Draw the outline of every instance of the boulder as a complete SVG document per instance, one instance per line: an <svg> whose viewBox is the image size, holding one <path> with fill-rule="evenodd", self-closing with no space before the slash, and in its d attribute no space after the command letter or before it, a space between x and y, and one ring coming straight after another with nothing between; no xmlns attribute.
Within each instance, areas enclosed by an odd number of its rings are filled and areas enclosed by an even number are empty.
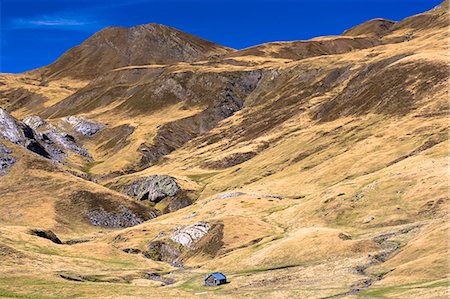
<svg viewBox="0 0 450 299"><path fill-rule="evenodd" d="M181 189L177 182L175 178L170 176L164 175L151 175L153 176L143 177L139 178L130 185L124 189L124 193L130 196L135 197L140 200L149 200L153 202L158 202L167 197L177 195Z"/></svg>

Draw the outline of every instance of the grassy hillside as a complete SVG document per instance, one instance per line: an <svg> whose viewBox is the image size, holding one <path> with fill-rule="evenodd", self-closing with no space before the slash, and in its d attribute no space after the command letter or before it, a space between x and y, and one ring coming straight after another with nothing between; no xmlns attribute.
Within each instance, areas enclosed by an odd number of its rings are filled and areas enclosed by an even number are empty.
<svg viewBox="0 0 450 299"><path fill-rule="evenodd" d="M0 179L0 298L197 298L202 296L210 298L446 298L448 289L448 95L448 4L448 0L435 10L396 22L377 19L351 29L342 36L287 43L270 43L238 51L214 47L225 54L192 62L145 63L115 67L88 81L60 77L43 86L34 74L2 75L0 105L20 119L35 113L57 125L68 115L79 115L102 122L106 127L92 136L73 135L93 155L90 161L58 163L38 156L22 147L2 140L17 160ZM140 201L121 192L138 179L154 175L171 175L183 190L180 196L193 201L189 206L164 214L167 202ZM228 276L229 283L218 287L202 286L204 274L219 270ZM59 244L30 233L31 229L52 230L63 243ZM11 96L19 87L26 91L22 101ZM195 226L207 227L207 232L199 237Z"/></svg>

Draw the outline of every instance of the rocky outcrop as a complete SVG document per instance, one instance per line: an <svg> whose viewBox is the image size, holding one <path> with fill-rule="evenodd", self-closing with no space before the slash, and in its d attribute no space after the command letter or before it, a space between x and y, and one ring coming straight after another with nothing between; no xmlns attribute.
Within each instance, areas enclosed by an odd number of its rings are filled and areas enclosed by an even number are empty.
<svg viewBox="0 0 450 299"><path fill-rule="evenodd" d="M245 100L257 87L263 75L263 71L252 71L248 72L235 73L217 76L213 76L209 74L189 75L178 76L174 74L175 79L169 78L173 81L183 82L174 90L168 87L166 82L161 82L162 86L169 89L171 94L177 99L190 98L195 102L204 102L207 108L201 112L192 116L176 120L163 125L159 129L151 144L143 143L139 149L142 155L140 165L144 167L155 163L162 157L181 147L189 141L210 131L221 121L233 115L244 107ZM161 101L156 95L152 95L155 101ZM163 94L158 96L168 96ZM197 92L202 89L201 93ZM193 104L188 102L187 105ZM208 95L207 99L204 95Z"/></svg>
<svg viewBox="0 0 450 299"><path fill-rule="evenodd" d="M177 227L167 232L161 232L158 237L149 242L148 247L148 251L142 252L146 257L158 261L163 261L168 262L175 266L182 266L183 261L194 255L203 253L212 256L216 255L223 244L223 223L218 223L212 224L202 221L193 224L181 227Z"/></svg>
<svg viewBox="0 0 450 299"><path fill-rule="evenodd" d="M6 169L7 169L13 165L16 161L14 157L11 156L12 152L12 151L1 143L0 144L0 176L5 175L6 173Z"/></svg>
<svg viewBox="0 0 450 299"><path fill-rule="evenodd" d="M105 192L93 192L89 190L83 189L81 190L76 190L72 193L57 200L55 204L55 214L62 219L66 219L72 223L81 226L92 225L105 228L121 228L133 226L154 218L161 214L158 210L128 198L115 192L105 190Z"/></svg>
<svg viewBox="0 0 450 299"><path fill-rule="evenodd" d="M144 220L134 214L131 210L124 206L120 206L119 211L115 212L109 212L103 209L88 211L86 212L86 216L93 225L102 227L115 228L121 228L133 226L137 225L143 222Z"/></svg>
<svg viewBox="0 0 450 299"><path fill-rule="evenodd" d="M105 125L99 122L92 120L90 120L80 116L72 116L68 117L62 118L63 121L69 123L77 133L79 133L85 136L92 136L105 127Z"/></svg>
<svg viewBox="0 0 450 299"><path fill-rule="evenodd" d="M107 187L127 195L141 201L148 201L150 205L157 209L164 214L173 212L188 206L192 204L198 198L199 194L197 190L190 187L183 189L174 177L167 175L152 175L150 176L140 177L129 183L118 181L112 184L107 184Z"/></svg>
<svg viewBox="0 0 450 299"><path fill-rule="evenodd" d="M90 159L91 157L87 150L83 146L79 144L75 137L65 132L61 129L47 122L38 116L28 116L22 122L33 129L38 140L50 154L53 159L60 162L66 158L65 149L86 158Z"/></svg>
<svg viewBox="0 0 450 299"><path fill-rule="evenodd" d="M0 137L1 137L11 142L24 147L46 158L50 158L49 153L45 149L36 139L35 133L30 127L25 124L20 122L9 114L6 110L0 108Z"/></svg>
<svg viewBox="0 0 450 299"><path fill-rule="evenodd" d="M198 240L207 234L211 227L211 225L206 222L200 222L184 227L178 227L175 231L169 238L173 241L180 244L185 247L189 247L193 244Z"/></svg>
<svg viewBox="0 0 450 299"><path fill-rule="evenodd" d="M46 123L41 117L34 115L32 115L27 117L23 120L23 123L27 125L34 130L36 130L41 127L47 124Z"/></svg>
<svg viewBox="0 0 450 299"><path fill-rule="evenodd" d="M27 146L27 138L25 135L26 128L22 125L13 117L7 112L3 109L0 108L0 136L9 141L16 144L23 146Z"/></svg>
<svg viewBox="0 0 450 299"><path fill-rule="evenodd" d="M170 176L164 175L153 175L151 176L139 178L130 185L124 189L124 193L128 195L136 198L139 200L149 200L153 202L158 202L167 197L174 196L178 193L181 189L177 182L175 178Z"/></svg>
<svg viewBox="0 0 450 299"><path fill-rule="evenodd" d="M28 116L21 122L16 119L3 109L0 108L0 137L18 145L22 146L46 158L61 162L67 157L65 150L71 151L80 156L90 159L90 155L86 149L78 143L74 137L44 120L38 116Z"/></svg>

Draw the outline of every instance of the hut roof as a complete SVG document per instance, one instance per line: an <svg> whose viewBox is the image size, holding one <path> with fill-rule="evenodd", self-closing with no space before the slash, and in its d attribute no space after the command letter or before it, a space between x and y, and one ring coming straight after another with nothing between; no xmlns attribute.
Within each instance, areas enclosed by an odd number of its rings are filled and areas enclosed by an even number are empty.
<svg viewBox="0 0 450 299"><path fill-rule="evenodd" d="M226 278L226 277L223 273L219 272L214 272L212 273L206 277L212 276L219 280L227 279Z"/></svg>

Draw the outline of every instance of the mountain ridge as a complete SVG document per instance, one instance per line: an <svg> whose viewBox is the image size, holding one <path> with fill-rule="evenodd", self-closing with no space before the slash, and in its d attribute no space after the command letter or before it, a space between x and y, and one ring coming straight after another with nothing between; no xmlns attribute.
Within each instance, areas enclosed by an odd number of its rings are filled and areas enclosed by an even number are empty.
<svg viewBox="0 0 450 299"><path fill-rule="evenodd" d="M104 72L115 68L132 64L138 64L161 63L166 64L172 62L193 61L210 56L224 54L232 49L202 39L168 26L153 23L129 27L108 27L94 34L80 45L69 50L53 63L39 71L43 77L50 79L64 77L69 71L71 76L90 79Z"/></svg>
<svg viewBox="0 0 450 299"><path fill-rule="evenodd" d="M156 55L128 49L135 37L155 37L145 25L134 29L110 29L89 41L80 58L90 61L105 51L114 58L96 71L82 65L70 74L72 59L67 57L50 67L18 75L0 74L0 173L0 296L77 296L85 298L123 297L144 298L197 298L201 293L212 298L334 298L339 297L446 298L448 280L447 245L448 179L449 49L448 0L439 7L393 24L388 21L369 21L346 31L349 35L321 37L306 41L268 43L241 50L231 50L174 32L188 48L186 57L166 46L177 39L162 37L160 47L150 38L137 48L164 49ZM215 288L202 286L204 274L217 271L226 274L230 283ZM149 26L160 33L167 27ZM109 41L120 48L110 52Z"/></svg>

